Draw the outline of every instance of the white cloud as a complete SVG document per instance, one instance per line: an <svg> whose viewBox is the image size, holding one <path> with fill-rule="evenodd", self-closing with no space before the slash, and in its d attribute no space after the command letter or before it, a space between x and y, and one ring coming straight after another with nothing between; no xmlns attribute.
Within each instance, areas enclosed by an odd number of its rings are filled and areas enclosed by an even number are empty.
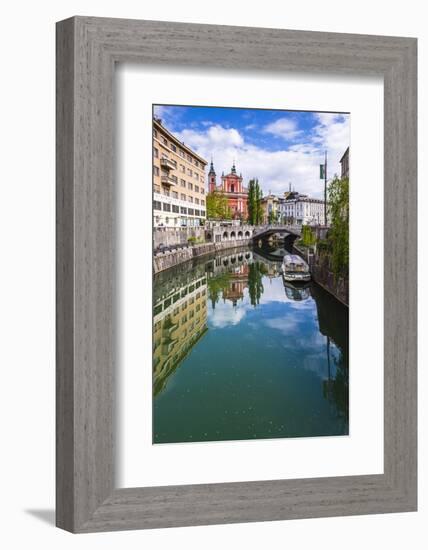
<svg viewBox="0 0 428 550"><path fill-rule="evenodd" d="M274 135L276 137L285 138L283 139L291 140L302 134L302 131L298 129L297 123L293 120L289 118L284 117L280 118L264 127L264 132Z"/></svg>
<svg viewBox="0 0 428 550"><path fill-rule="evenodd" d="M265 195L270 191L278 195L286 191L291 183L297 191L322 199L323 191L323 183L319 178L319 164L324 163L324 150L328 151L328 177L333 177L334 173L340 173L340 159L349 144L349 116L325 113L315 115L316 124L311 132L300 133L298 139L287 149L275 151L246 142L243 135L236 128L227 128L218 124L214 124L202 130L188 128L180 132L175 132L179 140L187 144L208 161L213 157L219 184L222 171L228 174L234 160L238 173L242 172L245 184L253 177L258 177ZM289 131L301 131L296 129L289 126Z"/></svg>
<svg viewBox="0 0 428 550"><path fill-rule="evenodd" d="M224 304L219 302L214 309L210 311L210 319L211 325L215 328L224 328L228 326L233 326L239 324L240 322L245 316L249 307L245 304L240 302L239 307L234 307L229 303Z"/></svg>

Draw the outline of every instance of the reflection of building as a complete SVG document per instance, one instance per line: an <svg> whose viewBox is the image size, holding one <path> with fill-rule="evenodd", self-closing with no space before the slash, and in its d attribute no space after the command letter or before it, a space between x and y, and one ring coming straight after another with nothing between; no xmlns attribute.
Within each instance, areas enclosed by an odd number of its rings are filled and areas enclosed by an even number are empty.
<svg viewBox="0 0 428 550"><path fill-rule="evenodd" d="M240 250L234 251L230 253L225 252L222 256L218 256L207 264L207 270L210 276L215 276L219 275L223 273L229 273L231 267L240 267L247 264L252 261L253 257L252 251L246 249L244 250Z"/></svg>
<svg viewBox="0 0 428 550"><path fill-rule="evenodd" d="M205 169L207 162L179 140L162 125L160 119L153 119L153 206L154 226L178 227L183 226L199 226L206 217L205 176Z"/></svg>
<svg viewBox="0 0 428 550"><path fill-rule="evenodd" d="M216 176L213 163L212 161L208 175L209 187L209 193L216 191L223 193L226 197L228 202L228 205L231 210L233 218L237 218L246 219L248 216L248 189L243 184L242 173L238 176L234 162L230 173L226 175L222 174L221 179L221 185L217 187Z"/></svg>
<svg viewBox="0 0 428 550"><path fill-rule="evenodd" d="M341 178L349 178L349 147L348 147L340 160L341 168Z"/></svg>
<svg viewBox="0 0 428 550"><path fill-rule="evenodd" d="M228 286L223 291L223 297L224 301L228 300L232 302L233 306L237 305L238 300L242 300L244 296L244 291L247 287L249 270L249 264L244 264L237 267L230 273Z"/></svg>
<svg viewBox="0 0 428 550"><path fill-rule="evenodd" d="M184 285L178 289L174 289L167 295L158 300L154 307L154 317L153 322L154 326L153 339L154 346L153 355L153 391L155 396L165 387L168 377L172 374L192 348L207 330L207 307L206 303L207 295L206 277L205 275Z"/></svg>

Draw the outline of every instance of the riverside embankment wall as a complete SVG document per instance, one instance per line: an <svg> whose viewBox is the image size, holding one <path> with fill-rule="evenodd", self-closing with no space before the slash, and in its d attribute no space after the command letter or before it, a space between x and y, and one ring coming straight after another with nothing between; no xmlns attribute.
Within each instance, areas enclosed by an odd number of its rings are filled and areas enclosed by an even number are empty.
<svg viewBox="0 0 428 550"><path fill-rule="evenodd" d="M207 243L191 246L184 248L165 252L157 254L154 258L153 265L154 272L155 274L193 259L201 256L213 253L231 248L235 248L245 246L252 244L252 238L245 239L239 239L216 243Z"/></svg>
<svg viewBox="0 0 428 550"><path fill-rule="evenodd" d="M319 253L308 256L306 249L301 248L297 245L293 246L294 251L306 261L307 261L310 268L312 279L342 303L347 306L349 306L349 281L342 277L336 277L330 268L329 256L325 253Z"/></svg>

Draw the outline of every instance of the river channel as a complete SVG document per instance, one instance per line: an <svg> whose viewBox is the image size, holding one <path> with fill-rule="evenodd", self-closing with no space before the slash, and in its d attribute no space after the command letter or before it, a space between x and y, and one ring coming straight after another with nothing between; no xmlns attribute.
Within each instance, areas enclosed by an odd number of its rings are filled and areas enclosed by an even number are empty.
<svg viewBox="0 0 428 550"><path fill-rule="evenodd" d="M285 249L272 247L268 249L231 249L213 257L207 256L157 274L154 280L153 385L153 443L169 443L347 435L349 428L348 399L348 309L315 283L300 286L284 283L280 268Z"/></svg>

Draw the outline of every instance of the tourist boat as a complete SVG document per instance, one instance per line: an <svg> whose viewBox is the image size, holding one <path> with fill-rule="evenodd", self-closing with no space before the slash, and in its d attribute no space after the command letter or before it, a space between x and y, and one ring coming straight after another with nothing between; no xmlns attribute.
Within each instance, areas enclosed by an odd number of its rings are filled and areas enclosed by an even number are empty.
<svg viewBox="0 0 428 550"><path fill-rule="evenodd" d="M284 285L285 293L289 301L304 301L308 299L311 295L311 286L309 282L304 282L297 284L293 283L283 280Z"/></svg>
<svg viewBox="0 0 428 550"><path fill-rule="evenodd" d="M284 256L282 267L282 273L284 281L293 282L305 282L310 281L311 277L308 264L303 260L300 256L292 254L288 254Z"/></svg>

